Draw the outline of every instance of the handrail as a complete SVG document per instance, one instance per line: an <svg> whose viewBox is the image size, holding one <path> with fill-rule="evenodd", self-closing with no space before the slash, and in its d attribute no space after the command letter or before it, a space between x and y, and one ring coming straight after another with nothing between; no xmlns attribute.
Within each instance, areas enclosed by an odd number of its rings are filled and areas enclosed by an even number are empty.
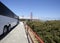
<svg viewBox="0 0 60 43"><path fill-rule="evenodd" d="M34 32L28 25L28 27L34 35L39 42L40 43L44 43L44 41L35 33L37 32Z"/></svg>

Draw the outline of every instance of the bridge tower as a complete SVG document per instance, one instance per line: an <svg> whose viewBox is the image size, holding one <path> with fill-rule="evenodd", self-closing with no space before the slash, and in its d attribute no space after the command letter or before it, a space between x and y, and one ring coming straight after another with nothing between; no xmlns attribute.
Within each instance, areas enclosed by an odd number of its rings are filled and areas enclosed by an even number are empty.
<svg viewBox="0 0 60 43"><path fill-rule="evenodd" d="M33 17L32 13L31 11L30 16L31 22L33 18Z"/></svg>

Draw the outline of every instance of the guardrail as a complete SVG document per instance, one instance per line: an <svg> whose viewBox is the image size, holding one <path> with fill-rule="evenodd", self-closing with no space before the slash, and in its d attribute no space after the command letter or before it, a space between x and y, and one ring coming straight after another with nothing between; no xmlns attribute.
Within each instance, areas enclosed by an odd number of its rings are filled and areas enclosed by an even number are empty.
<svg viewBox="0 0 60 43"><path fill-rule="evenodd" d="M30 30L34 35L39 42L40 43L44 43L44 41L35 33L37 32L34 32L27 24L28 29L30 29ZM34 43L34 41L32 42ZM31 39L32 39L32 38L31 37Z"/></svg>

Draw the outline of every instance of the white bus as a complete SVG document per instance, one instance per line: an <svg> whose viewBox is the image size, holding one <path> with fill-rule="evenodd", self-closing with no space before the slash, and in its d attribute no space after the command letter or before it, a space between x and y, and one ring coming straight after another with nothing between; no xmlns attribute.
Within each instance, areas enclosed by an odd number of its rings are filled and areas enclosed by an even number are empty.
<svg viewBox="0 0 60 43"><path fill-rule="evenodd" d="M17 25L19 22L19 17L17 16L9 9L2 3L0 1L0 35L4 34L11 30L12 27Z"/></svg>

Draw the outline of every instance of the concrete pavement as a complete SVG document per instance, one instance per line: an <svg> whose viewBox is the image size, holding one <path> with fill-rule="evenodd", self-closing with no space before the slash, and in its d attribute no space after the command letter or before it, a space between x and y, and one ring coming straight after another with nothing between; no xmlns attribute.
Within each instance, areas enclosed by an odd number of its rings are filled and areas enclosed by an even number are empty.
<svg viewBox="0 0 60 43"><path fill-rule="evenodd" d="M23 23L21 21L18 26L13 29L6 37L1 40L0 39L0 43L29 43L27 38L26 34Z"/></svg>

